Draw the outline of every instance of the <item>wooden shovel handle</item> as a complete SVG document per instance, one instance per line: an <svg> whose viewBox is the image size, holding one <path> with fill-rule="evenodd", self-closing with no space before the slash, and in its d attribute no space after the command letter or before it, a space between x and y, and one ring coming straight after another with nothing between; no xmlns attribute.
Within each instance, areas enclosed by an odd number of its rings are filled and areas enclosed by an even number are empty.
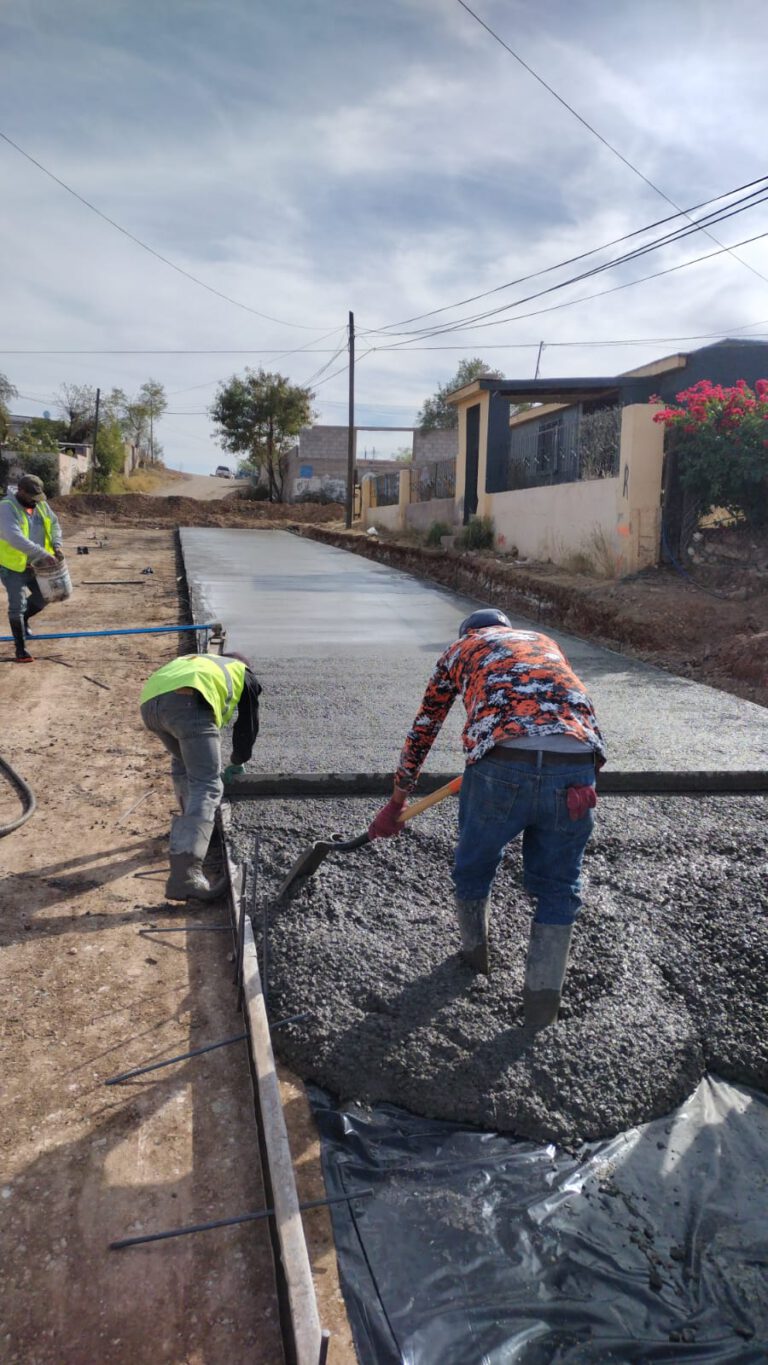
<svg viewBox="0 0 768 1365"><path fill-rule="evenodd" d="M430 807L439 803L449 796L458 793L462 783L462 776L457 776L447 784L432 793L409 804L398 817L398 823L404 823L418 815Z"/></svg>

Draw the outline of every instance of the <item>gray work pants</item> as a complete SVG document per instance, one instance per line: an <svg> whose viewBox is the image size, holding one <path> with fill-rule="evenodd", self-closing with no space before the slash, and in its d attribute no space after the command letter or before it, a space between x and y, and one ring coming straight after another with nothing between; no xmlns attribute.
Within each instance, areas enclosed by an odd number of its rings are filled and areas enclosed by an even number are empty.
<svg viewBox="0 0 768 1365"><path fill-rule="evenodd" d="M44 609L46 602L38 583L37 578L32 568L28 567L22 571L15 571L0 565L0 578L7 592L9 620L22 620L28 607L31 615L35 615Z"/></svg>
<svg viewBox="0 0 768 1365"><path fill-rule="evenodd" d="M198 692L193 695L170 692L143 703L140 709L143 722L147 729L158 736L171 755L171 775L182 814L173 821L170 840L170 853L191 853L203 858L210 838L214 818L224 790L221 778L221 739L212 710Z"/></svg>

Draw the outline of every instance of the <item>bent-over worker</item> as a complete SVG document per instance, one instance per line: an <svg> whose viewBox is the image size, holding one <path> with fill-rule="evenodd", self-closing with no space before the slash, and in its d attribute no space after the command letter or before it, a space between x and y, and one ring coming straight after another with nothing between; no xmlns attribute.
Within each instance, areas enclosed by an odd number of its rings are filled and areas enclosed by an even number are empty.
<svg viewBox="0 0 768 1365"><path fill-rule="evenodd" d="M182 656L156 670L148 679L140 696L140 710L144 726L159 737L171 755L171 776L181 812L172 822L169 848L170 872L165 891L167 898L182 901L192 897L210 901L223 893L226 880L211 886L202 869L213 829L214 818L227 782L241 770L250 757L259 728L259 696L262 690L247 659L235 653L224 656L206 654ZM233 729L231 762L221 774L221 730L238 713Z"/></svg>
<svg viewBox="0 0 768 1365"><path fill-rule="evenodd" d="M368 832L372 839L401 833L403 828L397 819L454 699L461 695L468 717L462 736L466 760L459 801L459 834L452 875L463 956L475 970L489 973L488 926L490 889L507 843L521 833L525 890L537 901L527 955L523 1001L526 1025L537 1030L556 1020L570 948L573 923L580 909L580 874L584 850L593 828L595 803L595 768L605 762L604 745L589 696L555 641L535 631L514 629L502 611L487 609L474 612L460 625L459 637L439 658L400 757L391 800L377 815Z"/></svg>
<svg viewBox="0 0 768 1365"><path fill-rule="evenodd" d="M22 474L18 480L16 493L0 500L0 576L7 592L9 621L15 645L15 663L28 663L34 661L26 647L29 619L43 610L46 604L34 571L35 564L45 564L51 567L63 558L61 527L56 514L46 501L43 482L36 475Z"/></svg>

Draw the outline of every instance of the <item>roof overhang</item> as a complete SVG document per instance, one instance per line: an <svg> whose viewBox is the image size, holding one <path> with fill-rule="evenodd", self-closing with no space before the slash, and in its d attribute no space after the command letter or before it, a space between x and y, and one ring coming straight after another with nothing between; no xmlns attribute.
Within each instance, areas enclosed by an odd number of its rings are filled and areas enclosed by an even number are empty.
<svg viewBox="0 0 768 1365"><path fill-rule="evenodd" d="M526 401L571 404L589 399L618 398L622 388L621 379L614 377L520 380L478 379L448 395L446 402L457 405L478 397L485 392L513 403Z"/></svg>

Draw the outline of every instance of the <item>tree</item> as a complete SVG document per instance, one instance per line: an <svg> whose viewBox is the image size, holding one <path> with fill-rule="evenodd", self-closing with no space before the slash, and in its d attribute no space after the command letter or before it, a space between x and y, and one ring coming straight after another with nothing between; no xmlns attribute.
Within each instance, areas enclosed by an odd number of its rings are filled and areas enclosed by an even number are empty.
<svg viewBox="0 0 768 1365"><path fill-rule="evenodd" d="M150 378L141 387L139 391L138 400L143 406L146 413L149 426L150 454L150 462L155 463L154 423L162 416L167 407L167 402L164 387L161 383Z"/></svg>
<svg viewBox="0 0 768 1365"><path fill-rule="evenodd" d="M0 444L7 440L10 433L10 413L7 405L17 394L17 390L4 374L0 372Z"/></svg>
<svg viewBox="0 0 768 1365"><path fill-rule="evenodd" d="M114 474L123 473L125 454L122 431L119 422L113 418L108 418L104 423L100 422L94 457L94 486L100 491L106 491Z"/></svg>
<svg viewBox="0 0 768 1365"><path fill-rule="evenodd" d="M478 358L465 360L461 362L455 375L448 383L438 388L434 396L426 400L422 409L417 418L417 424L422 431L455 429L458 424L457 409L446 401L449 394L478 378L504 378L501 374Z"/></svg>
<svg viewBox="0 0 768 1365"><path fill-rule="evenodd" d="M67 431L64 439L77 444L86 442L92 437L95 420L95 412L96 392L94 387L90 385L62 384L57 392L57 404L67 425Z"/></svg>
<svg viewBox="0 0 768 1365"><path fill-rule="evenodd" d="M313 395L310 389L292 385L283 375L268 373L260 368L257 372L246 368L245 377L234 376L226 383L221 384L209 412L217 428L216 437L224 450L242 457L255 474L266 473L270 501L281 501L287 456L293 439L302 428L311 425L314 416L311 406Z"/></svg>
<svg viewBox="0 0 768 1365"><path fill-rule="evenodd" d="M40 417L36 417L27 422L14 441L14 446L20 454L38 452L58 453L59 443L67 440L67 422Z"/></svg>

